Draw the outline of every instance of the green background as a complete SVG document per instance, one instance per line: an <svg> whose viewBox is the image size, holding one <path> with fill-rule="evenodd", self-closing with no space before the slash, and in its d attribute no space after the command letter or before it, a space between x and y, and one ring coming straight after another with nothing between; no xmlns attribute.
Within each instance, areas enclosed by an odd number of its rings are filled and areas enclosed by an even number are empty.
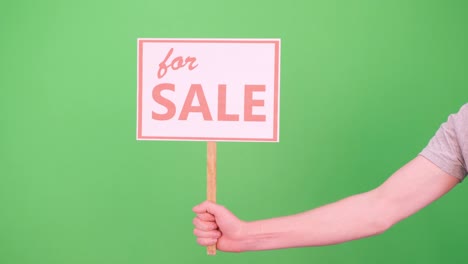
<svg viewBox="0 0 468 264"><path fill-rule="evenodd" d="M468 1L374 1L252 1L192 1L50 1L1 1L0 6L0 264L109 263L462 263L466 261L468 203L467 187L462 183L445 197L380 236L329 247L292 249L236 254L219 252L216 257L207 256L204 248L198 246L192 233L192 207L205 199L205 142L136 142L136 79L137 37L224 38L282 38L280 143L218 143L218 200L244 220L253 220L295 213L322 205L376 187L396 170L418 154L449 114L457 111L467 100L468 74Z"/></svg>

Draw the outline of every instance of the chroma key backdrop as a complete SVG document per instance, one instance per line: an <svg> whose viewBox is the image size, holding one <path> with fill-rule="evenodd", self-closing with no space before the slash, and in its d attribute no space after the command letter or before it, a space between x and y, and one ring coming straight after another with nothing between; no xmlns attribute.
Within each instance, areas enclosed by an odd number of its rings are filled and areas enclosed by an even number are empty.
<svg viewBox="0 0 468 264"><path fill-rule="evenodd" d="M418 154L451 112L456 112L468 99L468 37L466 33L468 1L381 1L361 0L339 1L207 1L140 1L98 1L23 0L0 2L0 264L58 264L251 263L414 264L463 263L467 258L468 190L464 182L441 199L379 236L328 247L291 249L237 254L218 252L216 256L207 256L205 247L197 246L193 232L191 207L205 199L206 142L136 141L137 107L137 40L141 38L281 39L281 97L279 142L218 142L217 200L244 220L249 221L297 213L376 187L400 167ZM226 113L231 114L242 114L228 109Z"/></svg>

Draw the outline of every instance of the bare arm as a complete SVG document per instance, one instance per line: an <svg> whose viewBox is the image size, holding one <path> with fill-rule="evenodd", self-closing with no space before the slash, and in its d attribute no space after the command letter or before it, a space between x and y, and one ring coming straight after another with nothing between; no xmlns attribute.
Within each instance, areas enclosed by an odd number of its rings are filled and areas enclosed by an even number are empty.
<svg viewBox="0 0 468 264"><path fill-rule="evenodd" d="M379 187L368 192L352 196L336 202L308 211L294 215L251 222L245 222L240 220L224 207L211 203L205 202L193 208L197 215L194 220L195 228L194 232L200 245L208 245L217 243L218 249L226 251L248 251L310 246L318 246L335 244L379 234L383 232L399 221L413 214L451 190L460 180L447 174L422 156L418 156L396 172Z"/></svg>

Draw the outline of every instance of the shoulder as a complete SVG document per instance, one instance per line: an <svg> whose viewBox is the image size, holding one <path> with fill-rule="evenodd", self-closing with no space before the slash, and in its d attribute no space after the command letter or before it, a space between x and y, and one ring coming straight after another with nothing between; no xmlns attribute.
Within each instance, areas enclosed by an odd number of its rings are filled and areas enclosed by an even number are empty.
<svg viewBox="0 0 468 264"><path fill-rule="evenodd" d="M455 126L459 129L468 130L468 103L467 103L463 105L456 114L451 115L451 117L453 117L455 124Z"/></svg>
<svg viewBox="0 0 468 264"><path fill-rule="evenodd" d="M465 104L461 107L461 108L459 112L460 113L464 115L466 118L468 115L468 103L467 103Z"/></svg>
<svg viewBox="0 0 468 264"><path fill-rule="evenodd" d="M466 115L468 115L468 103L465 103L460 109L458 113Z"/></svg>
<svg viewBox="0 0 468 264"><path fill-rule="evenodd" d="M453 113L448 116L447 122L442 125L450 126L451 129L462 129L467 127L468 125L468 103L466 103L460 107L458 111Z"/></svg>

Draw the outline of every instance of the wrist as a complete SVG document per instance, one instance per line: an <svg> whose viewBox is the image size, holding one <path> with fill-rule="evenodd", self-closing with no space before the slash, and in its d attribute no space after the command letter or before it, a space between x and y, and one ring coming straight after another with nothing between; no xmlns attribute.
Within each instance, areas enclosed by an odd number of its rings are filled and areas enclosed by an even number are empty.
<svg viewBox="0 0 468 264"><path fill-rule="evenodd" d="M266 231L262 222L263 221L255 221L251 222L244 222L242 226L239 238L239 248L241 252L246 251L253 251L270 249L274 248L273 244L277 235L277 234Z"/></svg>
<svg viewBox="0 0 468 264"><path fill-rule="evenodd" d="M244 222L241 226L239 237L239 248L241 252L249 251L253 251L254 250L253 246L255 244L253 240L254 240L253 236L255 228L254 222Z"/></svg>

